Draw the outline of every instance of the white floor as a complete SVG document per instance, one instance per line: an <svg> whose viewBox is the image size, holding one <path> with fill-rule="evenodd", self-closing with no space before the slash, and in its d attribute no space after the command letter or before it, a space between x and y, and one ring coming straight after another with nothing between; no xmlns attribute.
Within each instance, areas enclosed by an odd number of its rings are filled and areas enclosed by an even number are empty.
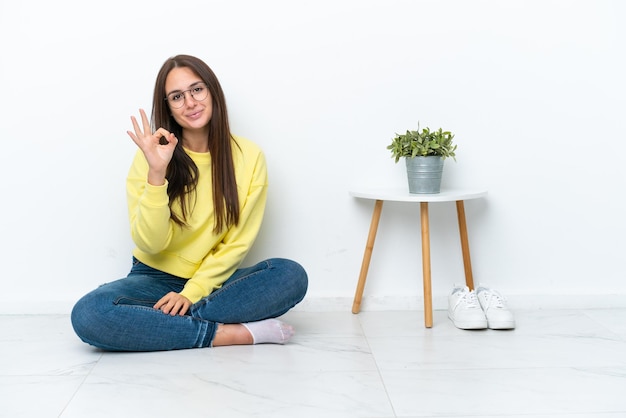
<svg viewBox="0 0 626 418"><path fill-rule="evenodd" d="M436 311L434 328L424 329L422 311L337 313L290 312L285 317L298 331L291 344L229 347L150 353L106 353L91 348L75 338L67 316L0 316L0 417L63 418L253 417L325 418L457 417L588 417L607 418L626 417L626 309L515 311L518 327L512 331L464 331L455 328L442 311Z"/></svg>

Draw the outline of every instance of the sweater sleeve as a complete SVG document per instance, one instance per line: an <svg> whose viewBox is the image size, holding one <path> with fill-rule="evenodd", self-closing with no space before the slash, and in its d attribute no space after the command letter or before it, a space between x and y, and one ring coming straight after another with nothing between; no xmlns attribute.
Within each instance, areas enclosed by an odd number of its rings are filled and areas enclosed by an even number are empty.
<svg viewBox="0 0 626 418"><path fill-rule="evenodd" d="M136 246L143 251L150 254L156 254L167 247L172 237L173 226L170 217L169 198L167 192L168 182L161 186L150 185L147 181L148 165L142 152L138 151L129 170L126 183L127 189L127 200L131 233L132 238Z"/></svg>
<svg viewBox="0 0 626 418"><path fill-rule="evenodd" d="M258 152L255 160L245 164L254 164L253 172L248 184L239 184L240 212L238 224L229 228L222 239L207 255L196 272L187 282L184 288L180 293L194 303L207 296L222 285L238 268L255 241L261 226L264 214L267 197L267 171L265 158L263 152Z"/></svg>

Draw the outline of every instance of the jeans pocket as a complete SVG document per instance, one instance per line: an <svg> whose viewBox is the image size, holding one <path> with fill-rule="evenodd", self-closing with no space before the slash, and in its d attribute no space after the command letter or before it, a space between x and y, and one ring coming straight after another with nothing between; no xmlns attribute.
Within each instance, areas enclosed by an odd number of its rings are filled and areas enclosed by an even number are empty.
<svg viewBox="0 0 626 418"><path fill-rule="evenodd" d="M121 296L117 298L112 302L116 305L122 305L139 306L151 308L156 304L157 300L151 300L132 298L124 296Z"/></svg>

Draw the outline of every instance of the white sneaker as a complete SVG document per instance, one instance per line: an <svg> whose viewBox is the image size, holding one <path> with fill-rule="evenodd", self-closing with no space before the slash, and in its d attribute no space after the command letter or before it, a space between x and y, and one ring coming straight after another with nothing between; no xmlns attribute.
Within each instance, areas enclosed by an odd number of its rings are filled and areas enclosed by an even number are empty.
<svg viewBox="0 0 626 418"><path fill-rule="evenodd" d="M448 298L448 317L458 329L483 329L487 328L488 322L486 317L478 302L474 291L470 291L468 287L455 286Z"/></svg>
<svg viewBox="0 0 626 418"><path fill-rule="evenodd" d="M515 329L515 322L513 314L507 307L505 298L497 291L491 289L484 285L479 285L476 292L479 302L486 316L488 323L488 327L491 329Z"/></svg>

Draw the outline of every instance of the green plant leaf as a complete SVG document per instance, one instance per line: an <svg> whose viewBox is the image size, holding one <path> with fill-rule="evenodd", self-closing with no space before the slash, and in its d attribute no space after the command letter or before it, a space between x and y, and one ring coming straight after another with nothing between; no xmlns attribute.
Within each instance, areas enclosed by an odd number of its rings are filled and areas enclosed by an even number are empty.
<svg viewBox="0 0 626 418"><path fill-rule="evenodd" d="M403 157L410 157L434 155L443 157L444 158L451 157L455 159L456 144L453 144L454 135L449 131L445 131L441 128L431 131L429 127L420 128L419 121L417 130L409 130L408 128L404 134L396 134L387 148L391 153L396 163Z"/></svg>

